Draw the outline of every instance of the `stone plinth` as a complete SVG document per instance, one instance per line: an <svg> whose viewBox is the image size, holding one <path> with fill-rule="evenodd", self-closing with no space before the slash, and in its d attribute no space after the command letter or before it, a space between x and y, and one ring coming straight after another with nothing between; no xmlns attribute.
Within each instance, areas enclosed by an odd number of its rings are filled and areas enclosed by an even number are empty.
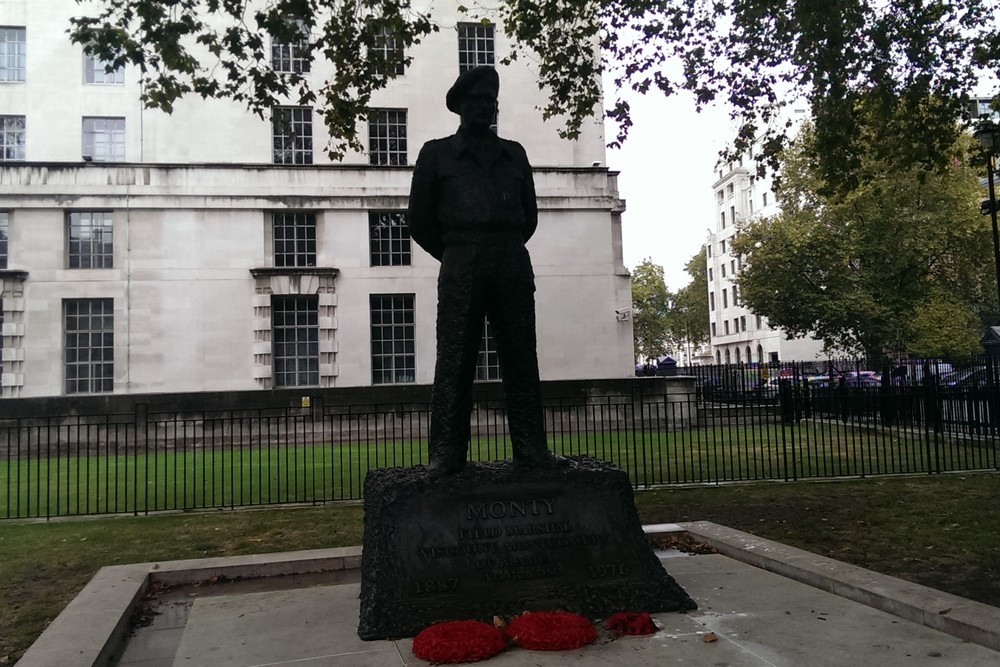
<svg viewBox="0 0 1000 667"><path fill-rule="evenodd" d="M507 462L471 463L460 473L434 479L423 467L379 469L368 473L365 483L365 519L359 635L365 639L411 636L434 622L511 616L527 610L568 610L596 619L621 611L665 611L693 609L697 605L665 571L644 538L626 473L611 464L584 457L570 459L569 465L534 469Z"/></svg>

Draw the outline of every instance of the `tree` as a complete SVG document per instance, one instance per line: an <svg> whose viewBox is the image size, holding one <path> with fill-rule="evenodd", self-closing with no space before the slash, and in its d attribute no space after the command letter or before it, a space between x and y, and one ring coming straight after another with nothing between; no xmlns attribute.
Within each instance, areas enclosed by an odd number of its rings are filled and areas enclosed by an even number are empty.
<svg viewBox="0 0 1000 667"><path fill-rule="evenodd" d="M697 347L709 341L709 315L707 269L707 261L703 248L685 265L685 270L692 279L690 283L678 290L667 317L667 328L671 339L679 343L684 343Z"/></svg>
<svg viewBox="0 0 1000 667"><path fill-rule="evenodd" d="M372 93L385 87L412 60L407 50L427 35L440 29L425 13L413 11L408 0L219 0L97 0L97 15L71 18L70 38L113 68L128 64L138 67L142 80L142 102L148 107L171 112L176 101L186 95L239 101L261 118L278 104L320 105L332 139L327 149L332 158L342 158L348 149L362 150L356 127L366 116ZM276 71L272 66L270 39L289 46L300 61L289 71ZM330 77L313 84L309 75L316 60L328 61Z"/></svg>
<svg viewBox="0 0 1000 667"><path fill-rule="evenodd" d="M667 321L673 297L665 285L663 267L654 263L648 257L633 269L631 281L632 286L633 328L636 358L639 362L657 358L664 353L669 343Z"/></svg>
<svg viewBox="0 0 1000 667"><path fill-rule="evenodd" d="M828 188L856 185L857 155L872 117L857 113L857 100L867 99L887 110L901 104L911 112L895 118L893 130L908 139L888 146L887 158L897 167L913 163L944 166L958 129L953 121L962 113L962 98L984 71L996 74L1000 60L1000 0L634 0L510 0L493 6L460 7L471 20L499 21L514 49L507 60L529 59L549 97L543 115L563 121L562 133L571 139L600 110L602 75L609 74L618 90L669 95L688 90L699 108L719 98L731 105L738 130L728 155L745 154L755 145L760 168L775 168L788 128L780 122L783 100L805 98L810 104L816 137L811 148ZM179 95L236 98L258 113L290 99L307 106L321 99L332 140L329 151L335 158L358 146L356 122L364 117L371 94L396 75L378 47L390 38L406 49L439 28L432 15L415 10L408 0L96 0L97 15L75 19L70 36L87 50L116 65L131 63L143 72L145 104L169 111ZM306 76L273 72L265 51L268 32L287 41L301 41L307 59L326 58L334 74L313 89ZM613 144L624 142L632 123L627 95L619 94L606 112L618 128Z"/></svg>
<svg viewBox="0 0 1000 667"><path fill-rule="evenodd" d="M995 306L989 271L991 242L988 221L979 214L978 204L981 194L976 171L970 164L971 139L965 135L950 145L950 160L942 170L928 170L916 163L903 170L883 156L888 136L869 134L858 158L860 183L845 192L833 193L825 185L821 169L812 159L818 137L814 128L808 125L783 157L782 185L776 194L782 213L742 224L732 241L732 250L744 259L737 283L745 305L791 335L816 334L829 349L862 354L875 359L885 354L965 352L978 333L973 326L986 306ZM948 320L948 339L934 330ZM886 117L884 125L891 127L896 119Z"/></svg>

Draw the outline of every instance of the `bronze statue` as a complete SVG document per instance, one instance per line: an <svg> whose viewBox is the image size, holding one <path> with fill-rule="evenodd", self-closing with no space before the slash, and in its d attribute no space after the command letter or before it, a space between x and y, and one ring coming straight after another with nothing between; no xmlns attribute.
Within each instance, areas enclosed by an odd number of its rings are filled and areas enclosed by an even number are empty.
<svg viewBox="0 0 1000 667"><path fill-rule="evenodd" d="M534 293L534 276L525 244L536 230L538 214L531 168L522 145L499 138L491 128L498 108L499 76L493 67L479 67L461 74L446 95L447 108L462 118L457 134L428 142L420 150L411 185L408 219L411 238L441 263L438 281L437 354L432 403L429 470L440 475L464 468L470 434L472 389L479 346L486 316L494 328L502 373L514 462L538 464L562 460L548 452L545 435L536 348Z"/></svg>

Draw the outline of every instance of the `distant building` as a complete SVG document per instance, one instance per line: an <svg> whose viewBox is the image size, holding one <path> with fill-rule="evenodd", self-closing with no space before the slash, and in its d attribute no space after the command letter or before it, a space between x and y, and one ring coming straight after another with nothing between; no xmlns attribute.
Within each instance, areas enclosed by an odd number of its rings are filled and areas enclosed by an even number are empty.
<svg viewBox="0 0 1000 667"><path fill-rule="evenodd" d="M444 108L445 94L462 67L500 61L507 49L501 30L493 24L467 23L456 2L434 3L435 18L444 28L413 49L414 62L390 88L379 92L361 134L367 150L333 164L325 155L326 133L320 109L282 105L263 121L231 101L181 99L172 115L142 108L136 70L109 72L67 39L68 19L87 8L73 0L7 0L0 4L0 312L2 319L2 397L352 386L432 382L434 366L437 262L409 241L405 213L412 166L423 141L455 132L459 119ZM524 144L535 167L541 222L529 246L536 274L540 368L543 379L630 377L633 372L632 321L615 315L631 303L629 276L621 258L621 202L614 172L607 171L602 123L586 123L577 141L559 139L557 122L544 123L536 107L544 102L530 66L500 67L502 81L497 132ZM294 46L271 41L272 66L279 71L297 68ZM498 378L495 344L484 334L479 378ZM312 75L321 80L324 62L316 61Z"/></svg>
<svg viewBox="0 0 1000 667"><path fill-rule="evenodd" d="M715 364L762 364L782 361L811 360L822 357L822 342L809 337L789 340L781 329L771 327L765 319L746 308L739 294L735 279L742 267L740 258L731 252L731 240L736 231L736 222L749 218L775 215L778 210L769 176L757 178L752 158L748 156L734 163L719 163L712 189L716 203L716 217L706 246L710 328L710 348Z"/></svg>

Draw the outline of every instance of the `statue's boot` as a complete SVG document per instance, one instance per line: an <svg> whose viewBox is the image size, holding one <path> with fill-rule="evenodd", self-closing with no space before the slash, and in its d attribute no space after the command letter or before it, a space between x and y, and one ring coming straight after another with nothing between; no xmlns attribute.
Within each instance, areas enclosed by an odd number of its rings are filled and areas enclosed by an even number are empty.
<svg viewBox="0 0 1000 667"><path fill-rule="evenodd" d="M442 448L438 447L431 450L427 467L428 471L433 475L446 475L456 473L464 469L466 462L466 452L464 450L458 450L457 454L449 448Z"/></svg>

